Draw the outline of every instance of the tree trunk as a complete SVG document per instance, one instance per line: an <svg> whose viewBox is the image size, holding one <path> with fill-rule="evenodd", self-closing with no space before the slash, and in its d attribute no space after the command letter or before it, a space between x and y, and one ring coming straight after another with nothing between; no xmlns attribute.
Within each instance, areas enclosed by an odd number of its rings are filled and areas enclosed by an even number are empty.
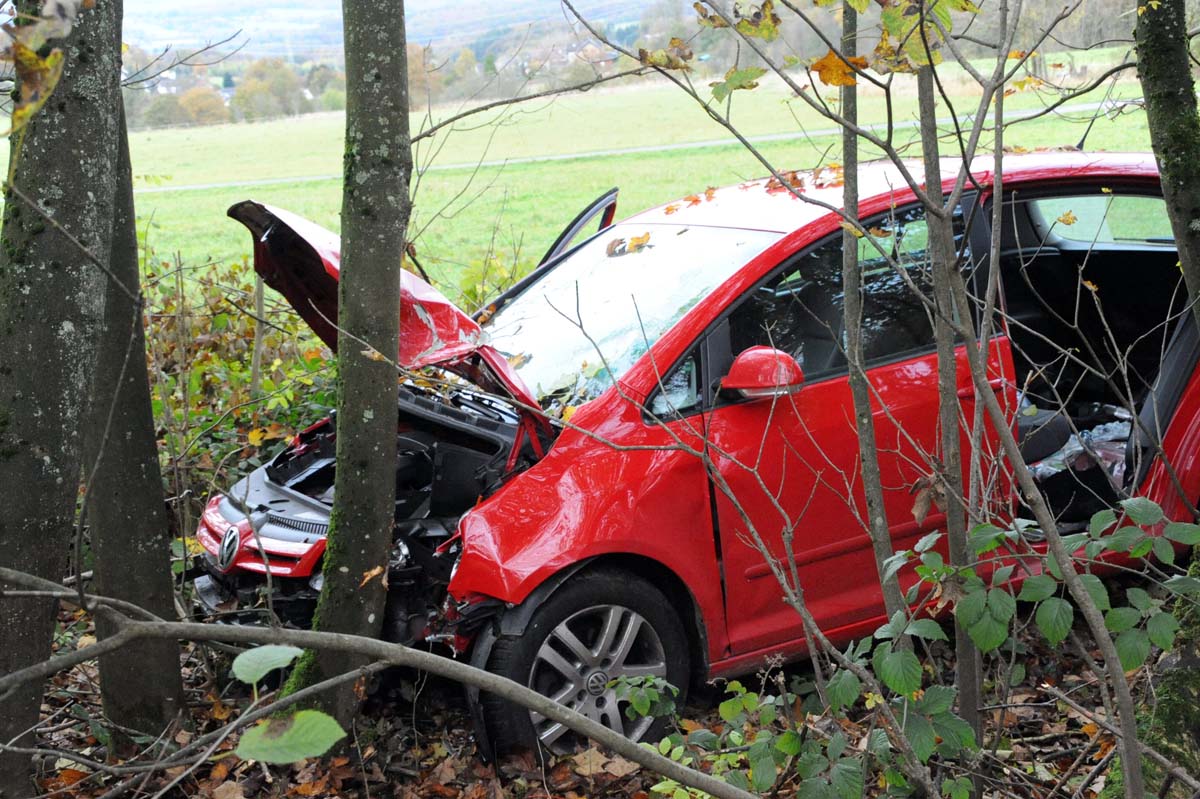
<svg viewBox="0 0 1200 799"><path fill-rule="evenodd" d="M38 206L36 211L7 188L0 251L0 484L5 490L5 510L0 516L0 563L59 581L64 576L79 483L81 435L89 395L96 336L104 312L105 276L44 214L71 234L102 263L108 262L114 205L113 187L119 102L121 1L107 0L80 14L72 34L56 44L65 54L65 70L55 92L21 137L11 138L14 187ZM48 658L57 603L45 600L0 599L0 674ZM27 731L37 723L42 692L41 684L29 686L6 702L0 717L0 740L29 746ZM0 794L10 797L31 795L28 756L0 754ZM17 4L21 14L37 15L40 3L28 0Z"/></svg>
<svg viewBox="0 0 1200 799"><path fill-rule="evenodd" d="M384 584L393 531L398 384L395 367L366 353L363 341L391 360L398 353L400 265L410 208L408 182L411 166L403 0L343 0L347 86L347 119L339 297L339 396L337 426L335 496L323 570L325 583L315 612L314 629L377 636L381 630L386 588ZM363 658L347 653L324 652L305 656L288 686L294 690L363 665ZM326 708L346 726L358 707L352 685L334 696Z"/></svg>
<svg viewBox="0 0 1200 799"><path fill-rule="evenodd" d="M171 535L167 521L147 371L139 272L139 260L128 144L122 112L119 135L115 210L110 267L115 277L138 295L132 300L111 280L106 287L104 326L100 334L93 385L91 413L85 436L84 471L94 469L86 506L95 563L96 592L127 601L168 620L175 617L170 560ZM178 643L163 640L117 651L100 659L100 684L105 715L118 724L153 735L159 734L183 705ZM103 616L97 616L97 631L102 639L116 632Z"/></svg>
<svg viewBox="0 0 1200 799"><path fill-rule="evenodd" d="M1156 4L1138 0L1137 7L1136 41L1138 74L1142 87L1151 141L1160 172L1162 188L1194 314L1200 320L1200 211L1200 120L1189 58L1185 0L1164 0Z"/></svg>
<svg viewBox="0 0 1200 799"><path fill-rule="evenodd" d="M918 73L918 94L922 151L924 155L925 182L930 204L936 203L945 213L939 216L927 209L928 238L933 270L936 317L934 321L938 360L940 458L935 463L944 487L947 543L950 564L959 567L969 566L970 556L966 534L960 425L961 408L957 390L957 365L955 332L951 321L954 317L953 274L957 267L957 252L954 239L952 209L944 209L939 156L935 87L932 67L922 67ZM964 627L955 621L956 673L960 716L971 726L977 742L981 740L981 683L977 650Z"/></svg>
<svg viewBox="0 0 1200 799"><path fill-rule="evenodd" d="M885 578L886 562L894 553L884 499L869 385L863 361L862 336L862 298L857 235L846 229L843 233L843 265L844 327L846 334L846 355L858 437L868 531L881 584L887 617L906 608L898 577ZM847 123L842 132L844 189L844 212L849 219L858 217L858 139L851 126L857 126L857 84L841 87L842 114ZM842 55L848 59L857 55L857 13L848 2L842 7L843 19Z"/></svg>

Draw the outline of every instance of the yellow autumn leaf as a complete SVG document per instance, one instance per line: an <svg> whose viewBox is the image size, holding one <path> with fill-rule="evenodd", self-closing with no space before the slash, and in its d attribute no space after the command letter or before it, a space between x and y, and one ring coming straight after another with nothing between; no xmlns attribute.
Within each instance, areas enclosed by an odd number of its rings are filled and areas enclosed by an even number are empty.
<svg viewBox="0 0 1200 799"><path fill-rule="evenodd" d="M850 233L857 238L862 238L864 234L860 229L851 222L843 220L840 224L842 229Z"/></svg>
<svg viewBox="0 0 1200 799"><path fill-rule="evenodd" d="M1078 221L1076 216L1072 211L1068 210L1057 218L1057 222L1068 226L1073 225Z"/></svg>
<svg viewBox="0 0 1200 799"><path fill-rule="evenodd" d="M377 566L363 573L362 579L360 583L359 588L366 586L371 580L383 574L385 570L383 566Z"/></svg>
<svg viewBox="0 0 1200 799"><path fill-rule="evenodd" d="M843 57L831 49L826 55L816 61L811 65L822 82L830 86L850 86L856 84L855 69L866 69L867 61L865 57Z"/></svg>
<svg viewBox="0 0 1200 799"><path fill-rule="evenodd" d="M647 247L650 240L650 233L648 232L641 235L631 237L628 242L627 253L635 253L639 252Z"/></svg>
<svg viewBox="0 0 1200 799"><path fill-rule="evenodd" d="M265 441L265 428L254 428L248 432L248 440L252 447L260 447Z"/></svg>

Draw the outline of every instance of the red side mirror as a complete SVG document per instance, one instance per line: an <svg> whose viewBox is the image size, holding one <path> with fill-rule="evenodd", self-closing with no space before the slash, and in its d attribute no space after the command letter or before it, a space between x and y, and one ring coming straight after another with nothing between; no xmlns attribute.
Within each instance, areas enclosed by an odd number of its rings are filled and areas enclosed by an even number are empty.
<svg viewBox="0 0 1200 799"><path fill-rule="evenodd" d="M783 396L798 391L804 380L803 371L794 358L785 352L766 346L755 346L744 351L736 357L727 375L721 382L721 389L739 392L743 397L754 398Z"/></svg>

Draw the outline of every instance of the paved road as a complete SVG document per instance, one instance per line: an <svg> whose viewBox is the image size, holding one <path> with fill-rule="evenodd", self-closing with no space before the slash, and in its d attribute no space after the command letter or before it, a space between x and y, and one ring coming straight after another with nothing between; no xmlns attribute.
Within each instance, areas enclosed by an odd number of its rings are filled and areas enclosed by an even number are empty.
<svg viewBox="0 0 1200 799"><path fill-rule="evenodd" d="M735 138L724 138L682 143L631 147L548 155L448 164L435 164L428 167L428 171L443 171L607 157L635 154L671 152L729 146L739 144ZM239 181L136 188L136 194L146 194L264 186L336 180L343 178L341 174L286 177ZM746 137L749 142L757 144L841 135L841 128L833 127L815 130L761 135ZM1056 113L1093 111L1105 104L1092 102L1061 106ZM918 120L909 120L893 124L894 130L911 129L918 126ZM1010 115L1009 121L1017 121L1037 115L1037 110ZM959 119L963 125L969 125L972 121L969 115ZM939 124L950 124L951 118L938 119ZM884 128L876 126L872 129L882 134ZM1134 98L1121 103L1138 102L1141 98Z"/></svg>

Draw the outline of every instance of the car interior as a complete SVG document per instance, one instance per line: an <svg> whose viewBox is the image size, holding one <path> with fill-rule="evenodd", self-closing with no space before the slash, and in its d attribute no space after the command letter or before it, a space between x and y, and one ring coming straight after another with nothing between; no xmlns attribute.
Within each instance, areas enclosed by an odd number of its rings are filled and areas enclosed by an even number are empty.
<svg viewBox="0 0 1200 799"><path fill-rule="evenodd" d="M1196 361L1198 336L1187 306L1186 293L1163 200L1157 196L1115 193L1098 186L1069 195L1028 193L1005 199L999 269L1021 403L1017 417L1024 460L1030 464L1054 510L1064 522L1083 522L1137 484L1144 477L1150 458Z"/></svg>

